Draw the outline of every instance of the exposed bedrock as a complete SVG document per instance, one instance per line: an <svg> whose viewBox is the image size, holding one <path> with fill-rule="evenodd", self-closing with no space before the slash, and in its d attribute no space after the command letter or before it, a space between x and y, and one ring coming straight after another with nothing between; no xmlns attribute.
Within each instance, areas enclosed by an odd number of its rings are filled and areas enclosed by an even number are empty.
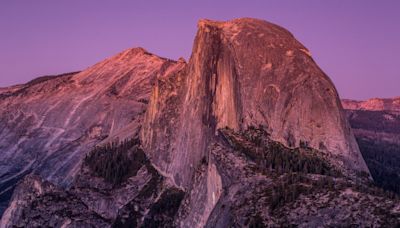
<svg viewBox="0 0 400 228"><path fill-rule="evenodd" d="M117 136L121 139L132 137L138 130L150 96L153 83L157 75L174 68L176 62L153 55L141 48L132 48L118 54L80 72L52 77L41 77L26 84L0 89L0 216L9 198L16 183L27 173L33 172L58 185L69 186L80 167L81 161L85 154L105 139L112 140Z"/></svg>
<svg viewBox="0 0 400 228"><path fill-rule="evenodd" d="M185 220L200 226L204 225L211 211L220 197L222 190L221 178L211 153L210 144L217 139L218 129L227 127L236 131L242 131L251 126L263 126L271 135L272 139L280 142L289 147L297 147L303 144L317 149L329 157L331 163L350 176L354 176L359 172L369 173L344 114L336 89L331 81L314 62L309 51L286 30L276 25L260 20L244 18L225 22L202 20L198 23L198 30L189 62L177 70L158 78L152 93L141 133L141 137L144 148L159 171L169 178L177 185L191 192L187 202L195 213L187 212L183 217L181 225L185 227ZM205 160L209 166L200 176L197 172Z"/></svg>
<svg viewBox="0 0 400 228"><path fill-rule="evenodd" d="M264 21L246 18L223 22L201 20L198 25L198 30L195 40L192 55L188 64L179 71L159 79L153 91L141 135L146 149L156 166L171 177L179 186L186 187L191 185L193 172L203 157L208 157L208 144L215 135L217 129L227 127L236 130L243 130L250 126L264 126L274 139L290 147L296 147L303 143L330 155L333 163L350 173L354 171L368 171L344 114L335 88L331 81L316 65L307 49L294 38L292 34L280 27Z"/></svg>

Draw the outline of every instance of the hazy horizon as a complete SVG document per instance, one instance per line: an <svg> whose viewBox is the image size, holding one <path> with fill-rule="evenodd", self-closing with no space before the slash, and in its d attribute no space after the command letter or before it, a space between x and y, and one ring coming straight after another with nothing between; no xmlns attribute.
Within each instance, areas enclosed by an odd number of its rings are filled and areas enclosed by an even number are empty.
<svg viewBox="0 0 400 228"><path fill-rule="evenodd" d="M279 25L287 29L311 51L314 59L324 72L332 79L342 98L357 99L366 99L376 97L386 98L400 96L398 88L400 81L398 66L400 61L397 55L400 51L400 28L397 24L400 20L400 15L397 11L400 7L399 1L324 1L251 1L239 3L238 1L205 1L193 3L182 1L159 2L151 1L143 2L121 1L116 2L96 1L65 1L55 2L44 0L32 2L0 2L0 9L0 88L27 82L39 76L59 74L84 69L123 50L134 47L142 47L152 53L166 58L177 59L182 56L187 60L190 56L193 40L197 29L196 24L199 19L206 18L217 20L227 20L242 17L250 17L262 19Z"/></svg>

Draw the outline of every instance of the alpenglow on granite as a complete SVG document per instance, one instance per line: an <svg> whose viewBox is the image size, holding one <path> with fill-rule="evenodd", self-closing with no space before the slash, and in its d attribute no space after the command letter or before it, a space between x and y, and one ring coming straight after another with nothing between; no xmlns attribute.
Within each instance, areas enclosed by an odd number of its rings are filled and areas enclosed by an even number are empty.
<svg viewBox="0 0 400 228"><path fill-rule="evenodd" d="M35 111L32 118L50 119L51 127L58 126L57 130L43 134L32 134L25 140L37 140L41 142L35 151L18 145L19 154L29 154L36 159L34 165L30 167L22 155L18 158L21 168L8 175L6 162L3 167L4 173L19 181L0 223L1 227L251 227L300 226L304 227L357 225L362 226L386 226L400 223L400 202L371 186L372 179L345 115L334 85L313 60L309 51L285 29L271 23L257 19L244 18L223 22L200 19L190 59L174 61L156 56L140 48L130 49L81 72L65 76L47 78L28 84L0 90L2 113L7 113L29 104L26 109ZM17 116L11 116L3 124L14 124L20 128L9 127L1 133L5 136L15 135L26 129L35 129L39 132L48 131L47 125L33 120L24 127L18 125ZM49 90L50 97L34 95L37 87L45 94ZM2 150L0 156L6 157L7 153ZM24 110L20 119L27 118ZM36 98L36 102L26 102ZM7 164L18 161L10 160ZM31 171L20 175L25 170ZM18 143L17 136L13 142Z"/></svg>

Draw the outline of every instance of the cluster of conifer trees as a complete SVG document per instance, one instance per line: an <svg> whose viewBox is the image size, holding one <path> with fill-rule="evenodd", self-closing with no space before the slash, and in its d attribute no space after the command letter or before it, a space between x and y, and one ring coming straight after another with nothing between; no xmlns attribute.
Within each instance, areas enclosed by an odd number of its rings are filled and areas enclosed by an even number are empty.
<svg viewBox="0 0 400 228"><path fill-rule="evenodd" d="M393 144L378 140L370 140L363 138L357 138L357 141L364 158L368 166L372 176L377 185L382 188L386 190L392 191L400 195L400 146L396 144Z"/></svg>
<svg viewBox="0 0 400 228"><path fill-rule="evenodd" d="M307 142L302 142L300 148L289 148L278 142L271 140L268 133L263 128L249 127L247 130L238 134L229 129L222 130L224 135L233 146L236 151L239 151L258 164L258 167L265 172L269 173L273 176L278 175L274 185L268 189L269 201L269 208L273 211L279 208L289 202L293 202L302 194L307 194L318 189L335 190L335 182L333 177L341 176L340 172L334 169L328 162L318 155L314 149L308 147ZM326 175L317 181L313 181L304 174L315 174Z"/></svg>
<svg viewBox="0 0 400 228"><path fill-rule="evenodd" d="M270 169L280 172L298 172L318 174L324 175L337 176L338 174L335 170L331 168L327 162L321 158L315 155L312 150L306 151L308 153L302 152L298 149L292 149L286 148L282 145L278 143L271 143L266 147L264 147L264 152L265 166Z"/></svg>
<svg viewBox="0 0 400 228"><path fill-rule="evenodd" d="M283 176L282 176L275 186L272 187L270 196L269 207L273 211L286 204L287 203L295 201L301 194L309 194L314 191L322 190L331 191L343 188L345 186L337 185L332 177L328 176L322 177L317 180L313 180L307 177L300 173L289 173Z"/></svg>
<svg viewBox="0 0 400 228"><path fill-rule="evenodd" d="M236 149L244 153L248 157L258 163L262 168L281 173L296 172L309 173L333 176L337 176L341 174L331 167L328 162L319 156L317 154L311 147L310 149L304 141L302 144L302 148L297 148L293 149L286 147L281 143L269 140L268 135L263 129L259 129L254 127L251 127L241 134L248 140L254 144L249 146L234 140Z"/></svg>
<svg viewBox="0 0 400 228"><path fill-rule="evenodd" d="M383 132L396 134L400 134L400 128L398 127L400 124L400 120L399 116L389 111L379 111L359 110L351 111L355 114L352 114L349 120L352 128L356 129L360 129L367 130L375 132ZM393 119L389 121L387 120L387 116L393 117Z"/></svg>
<svg viewBox="0 0 400 228"><path fill-rule="evenodd" d="M117 185L125 181L128 177L136 175L137 171L144 165L147 159L144 153L140 148L140 141L136 138L134 139L127 139L120 142L116 141L108 143L104 145L95 147L91 152L87 154L84 160L84 164L88 166L93 173L97 176L102 177L108 182Z"/></svg>
<svg viewBox="0 0 400 228"><path fill-rule="evenodd" d="M173 227L173 219L177 213L181 204L181 203L185 196L184 192L178 189L171 188L164 191L161 195L159 199L156 203L152 205L144 222L143 227Z"/></svg>

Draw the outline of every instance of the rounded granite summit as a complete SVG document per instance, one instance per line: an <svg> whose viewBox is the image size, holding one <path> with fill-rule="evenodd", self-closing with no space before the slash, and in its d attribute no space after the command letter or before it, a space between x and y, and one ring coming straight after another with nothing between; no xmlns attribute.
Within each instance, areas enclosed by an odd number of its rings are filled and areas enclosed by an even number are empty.
<svg viewBox="0 0 400 228"><path fill-rule="evenodd" d="M156 88L157 94L152 96L147 116L142 131L142 137L146 150L153 156L155 164L163 171L170 174L180 186L189 186L192 173L187 171L199 164L201 159L209 154L208 144L215 136L218 129L226 128L241 131L253 126L264 126L273 140L280 142L289 147L298 147L303 143L330 157L332 163L345 173L352 176L359 172L369 172L345 116L335 87L327 75L320 69L312 58L310 52L284 28L262 20L247 18L242 18L223 22L203 19L198 22L198 29L193 48L192 55L187 67L182 74L183 85L173 89ZM177 112L171 115L171 103L163 110L160 105L172 100L158 95L161 93L171 94L177 102L172 105ZM163 135L158 132L171 132L167 135Z"/></svg>

